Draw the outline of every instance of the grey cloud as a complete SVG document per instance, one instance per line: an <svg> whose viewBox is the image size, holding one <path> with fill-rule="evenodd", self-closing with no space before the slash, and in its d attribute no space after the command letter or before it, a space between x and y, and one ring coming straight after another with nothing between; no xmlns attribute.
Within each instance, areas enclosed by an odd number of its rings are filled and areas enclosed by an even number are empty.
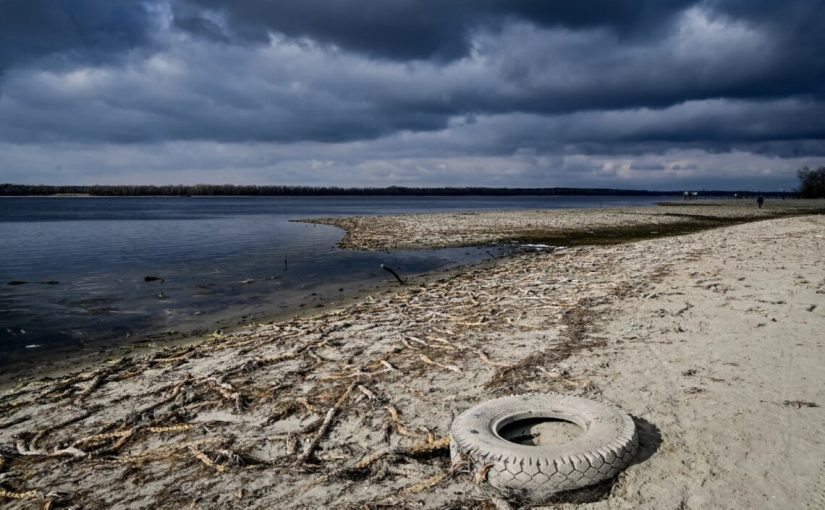
<svg viewBox="0 0 825 510"><path fill-rule="evenodd" d="M15 121L0 125L0 139L46 143L64 141L132 143L152 141L205 139L228 142L260 140L287 143L304 140L336 142L358 139L371 139L401 130L430 130L443 128L447 120L444 115L412 111L390 114L369 98L373 79L354 79L349 91L336 88L337 74L346 73L344 66L358 63L349 60L327 68L332 62L319 53L288 57L291 48L251 54L237 47L182 45L173 52L129 60L120 67L83 67L66 70L22 70L10 74L4 84L4 94L0 98L0 116ZM231 78L215 80L216 75Z"/></svg>
<svg viewBox="0 0 825 510"><path fill-rule="evenodd" d="M655 163L638 162L634 161L630 167L632 170L647 171L660 171L666 168L664 164L660 163Z"/></svg>
<svg viewBox="0 0 825 510"><path fill-rule="evenodd" d="M476 123L468 125L459 121L451 123L449 136L441 137L444 146L452 146L455 153L515 154L526 151L545 153L612 154L662 153L674 147L698 148L711 152L723 152L738 149L745 149L767 155L799 156L806 154L825 155L825 127L820 119L825 118L825 102L794 100L787 99L767 102L716 100L689 102L663 109L635 109L579 112L560 115L506 114L478 117Z"/></svg>
<svg viewBox="0 0 825 510"><path fill-rule="evenodd" d="M151 37L152 19L148 1L104 0L77 0L70 2L58 2L47 0L3 0L0 4L0 74L12 67L26 64L35 59L51 56L58 56L96 62L111 58L125 51L148 44Z"/></svg>
<svg viewBox="0 0 825 510"><path fill-rule="evenodd" d="M311 2L293 1L263 2L253 1L191 0L188 5L207 9L223 15L226 20L225 35L239 41L268 44L270 32L298 38L307 38L373 56L386 56L401 60L439 57L450 59L463 55L468 50L464 33L466 29L459 21L457 7L449 2L413 2L405 0L389 0L380 2L360 1L331 1Z"/></svg>
<svg viewBox="0 0 825 510"><path fill-rule="evenodd" d="M610 2L610 8L589 10L564 4L482 1L469 8L461 2L446 2L447 7L393 0L369 10L354 0L330 2L327 9L287 1L270 3L198 0L199 4L175 2L169 8L176 25L157 27L151 36L155 51L123 56L115 66L91 62L53 68L10 69L1 85L0 116L14 120L0 127L0 139L46 143L64 141L135 143L166 140L265 141L277 142L370 140L405 131L441 131L458 116L470 123L479 116L535 115L535 132L587 151L625 151L625 144L708 143L713 151L730 144L819 139L824 131L818 95L800 79L777 75L787 58L775 36L746 21L746 16L726 3L710 2L685 9L687 2L654 2L648 3ZM365 59L356 54L333 52L314 42L282 38L251 47L226 44L228 27L254 17L262 23L272 18L295 24L339 23L341 30L393 18L397 23L414 23L413 8L422 16L448 20L460 28L481 16L498 16L500 27L472 32L473 55L456 61L407 63ZM101 23L108 28L103 33L132 45L146 38L150 4L138 4L140 15L124 10L124 25L103 22L127 5L88 2L80 35ZM654 20L667 24L669 30L652 42L621 36L621 30ZM775 107L776 82L800 85L778 112ZM207 37L181 37L181 26ZM226 11L229 21L199 5ZM639 110L630 124L622 124L632 109ZM381 32L372 35L382 41L395 36ZM511 134L503 130L498 139L507 142ZM564 122L562 135L552 134ZM507 151L506 142L493 147ZM518 133L529 141L533 133ZM20 7L17 18L29 12Z"/></svg>
<svg viewBox="0 0 825 510"><path fill-rule="evenodd" d="M249 0L77 0L71 3L7 0L0 5L0 139L18 156L0 153L0 173L35 161L29 149L89 162L96 147L112 158L100 160L101 167L124 173L126 168L174 168L153 158L152 147L196 148L204 154L185 161L173 153L164 157L182 164L176 175L215 177L231 168L263 180L275 172L287 179L324 177L332 183L388 181L444 183L473 182L474 167L489 184L520 182L552 186L550 175L578 176L587 183L666 177L683 180L709 166L757 161L764 172L772 161L809 162L825 157L825 19L814 0L710 0L561 2L485 0L296 1L260 2ZM232 148L217 166L206 161L210 146ZM672 151L699 151L693 162L667 160ZM135 154L125 167L114 154Z"/></svg>
<svg viewBox="0 0 825 510"><path fill-rule="evenodd" d="M49 143L61 141L135 143L170 140L259 141L290 143L301 141L338 142L375 139L401 132L460 130L492 138L481 150L507 153L522 147L559 148L572 147L585 153L626 151L631 144L643 149L670 144L695 144L715 150L739 143L776 142L825 138L825 109L819 100L803 97L779 100L680 100L679 82L691 82L678 55L665 64L667 49L634 49L628 57L598 56L591 35L549 32L519 25L508 30L481 45L482 57L464 60L445 66L429 63L410 66L389 62L365 61L353 55L331 55L317 47L284 42L255 49L186 39L150 56L138 55L115 66L86 66L63 69L19 69L7 75L0 98L0 116L15 121L0 125L0 139L24 143ZM729 65L740 56L739 47L716 51L717 65ZM666 89L675 88L667 101L647 100L652 106L639 108L635 103ZM567 52L571 53L562 77L549 64ZM535 48L508 59L520 40ZM750 41L753 34L746 31L739 35L723 35L733 42ZM587 78L601 67L608 74L601 83ZM645 72L648 61L664 62L662 70ZM699 35L691 33L678 41L693 43ZM524 65L528 70L513 74L512 69ZM764 151L782 145L764 145ZM657 79L656 72L664 72L665 78Z"/></svg>
<svg viewBox="0 0 825 510"><path fill-rule="evenodd" d="M14 182L33 183L167 183L232 182L242 184L312 184L345 186L432 185L534 186L617 187L655 189L793 189L797 182L795 169L825 163L825 159L808 157L781 159L738 151L714 154L697 149L673 149L659 154L575 155L561 156L470 156L466 155L398 157L391 139L383 139L371 144L356 142L334 145L305 143L275 146L270 144L217 144L206 142L187 142L122 145L91 145L57 144L43 147L0 143L0 164L5 170L4 177ZM635 170L635 164L647 167L660 164L666 168L660 171Z"/></svg>
<svg viewBox="0 0 825 510"><path fill-rule="evenodd" d="M368 0L321 0L310 2L299 0L280 0L276 2L262 2L255 0L187 0L188 4L223 14L227 21L226 34L250 42L268 42L271 32L299 38L308 38L371 56L401 60L426 59L448 60L465 56L470 52L472 32L480 28L496 28L504 21L513 19L526 21L543 26L576 28L607 27L623 33L635 30L645 30L665 24L672 15L696 0L602 0L583 2L552 2L531 0L386 0L379 2Z"/></svg>
<svg viewBox="0 0 825 510"><path fill-rule="evenodd" d="M694 163L680 164L682 163L675 163L670 167L674 170L698 170L698 166Z"/></svg>
<svg viewBox="0 0 825 510"><path fill-rule="evenodd" d="M330 0L315 2L296 0L261 2L254 0L185 0L182 6L198 7L205 24L214 25L211 20L217 13L226 20L221 36L240 41L268 43L271 34L308 39L373 57L401 60L449 60L469 56L476 45L475 38L479 32L495 33L515 22L540 28L561 29L594 35L594 41L608 44L583 46L580 50L595 50L599 53L587 53L585 60L598 63L600 55L607 55L608 69L586 76L592 81L610 77L623 57L646 57L639 47L654 49L657 39L666 38L680 28L673 21L693 10L706 13L709 21L731 32L748 26L766 36L765 41L731 65L705 54L697 54L691 67L669 66L657 76L664 79L660 91L649 91L651 101L672 101L672 96L689 88L693 98L717 97L721 95L770 96L804 93L822 94L823 86L819 78L825 69L820 49L825 45L825 22L818 11L821 7L816 0L790 0L786 2L767 0L612 0L581 2L553 2L530 0L389 0L377 3L370 0ZM552 59L564 63L575 62L576 48L565 47L565 52L551 50L546 58L528 63L537 66ZM534 56L548 50L547 44L533 45L534 41L525 41L507 56L517 58L523 51ZM735 79L756 67L762 68L756 82ZM194 23L191 15L182 15L181 25L197 27L193 31L203 33L202 24ZM651 74L655 65L668 65L668 59L654 59L645 70ZM716 50L727 52L726 41L710 41ZM509 70L514 77L525 71L523 62ZM679 87L674 72L688 82ZM630 72L641 70L632 65Z"/></svg>

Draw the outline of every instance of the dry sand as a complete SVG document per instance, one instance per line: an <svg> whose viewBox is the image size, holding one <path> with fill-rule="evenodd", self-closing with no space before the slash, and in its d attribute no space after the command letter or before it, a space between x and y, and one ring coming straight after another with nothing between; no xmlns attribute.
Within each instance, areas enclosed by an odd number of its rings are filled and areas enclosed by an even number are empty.
<svg viewBox="0 0 825 510"><path fill-rule="evenodd" d="M825 501L824 354L825 298L825 216L805 216L762 221L679 236L611 246L576 247L549 253L525 254L437 279L382 291L340 309L206 339L202 345L167 348L147 357L114 361L63 379L22 385L0 397L0 503L9 508L42 508L44 504L99 508L494 508L494 494L464 466L451 466L443 441L454 414L481 400L512 392L555 391L611 400L632 414L640 427L642 448L635 462L612 483L561 497L555 508L631 509L759 508L821 508Z"/></svg>

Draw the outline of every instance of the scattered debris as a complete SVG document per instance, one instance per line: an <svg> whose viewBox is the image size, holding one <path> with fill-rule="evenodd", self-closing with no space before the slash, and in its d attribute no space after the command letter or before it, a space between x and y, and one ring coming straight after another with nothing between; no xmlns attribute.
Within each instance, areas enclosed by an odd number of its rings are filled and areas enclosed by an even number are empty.
<svg viewBox="0 0 825 510"><path fill-rule="evenodd" d="M789 407L793 407L797 409L800 409L804 407L811 408L815 408L820 406L817 403L800 400L786 400L782 402L783 406Z"/></svg>
<svg viewBox="0 0 825 510"><path fill-rule="evenodd" d="M144 356L129 357L62 377L24 384L0 396L1 442L9 442L9 454L0 446L3 473L14 472L18 478L4 488L35 487L43 491L72 488L76 506L125 506L126 488L140 485L148 498L164 498L164 505L185 508L202 494L212 497L219 486L232 498L243 479L247 504L258 477L277 481L284 498L310 493L311 488L335 477L355 508L379 508L370 502L390 501L395 508L415 506L426 493L463 485L462 508L506 508L506 503L493 503L472 480L484 482L485 474L451 465L448 436L450 412L467 404L466 397L521 391L599 392L587 375L564 364L572 354L606 345L599 331L599 321L610 302L651 293L649 274L661 275L678 262L632 244L596 251L585 248L523 253L479 267L468 267L424 281L410 280L402 287L376 291L363 299L322 313L207 335L198 346L173 345ZM391 498L378 494L382 479L393 481ZM173 491L149 482L166 476ZM95 501L104 486L108 501Z"/></svg>
<svg viewBox="0 0 825 510"><path fill-rule="evenodd" d="M304 463L308 461L320 441L326 434L332 425L333 420L340 410L342 406L346 401L351 393L357 382L353 382L349 386L336 401L334 405L328 410L324 419L317 433L310 443L308 443L298 460L299 463Z"/></svg>

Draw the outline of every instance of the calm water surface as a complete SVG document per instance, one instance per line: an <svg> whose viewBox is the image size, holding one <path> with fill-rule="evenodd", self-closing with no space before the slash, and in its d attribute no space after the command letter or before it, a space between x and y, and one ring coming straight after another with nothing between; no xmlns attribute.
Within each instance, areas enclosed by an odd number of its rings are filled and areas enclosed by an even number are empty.
<svg viewBox="0 0 825 510"><path fill-rule="evenodd" d="M131 342L153 335L215 328L320 304L331 297L347 295L392 277L378 267L384 263L406 276L479 261L489 256L488 247L382 253L342 250L334 247L344 232L334 227L289 222L296 218L397 213L539 208L580 208L651 204L657 197L296 197L90 198L46 197L42 198L0 198L0 367L25 354L61 350L72 352ZM147 276L161 279L146 282Z"/></svg>

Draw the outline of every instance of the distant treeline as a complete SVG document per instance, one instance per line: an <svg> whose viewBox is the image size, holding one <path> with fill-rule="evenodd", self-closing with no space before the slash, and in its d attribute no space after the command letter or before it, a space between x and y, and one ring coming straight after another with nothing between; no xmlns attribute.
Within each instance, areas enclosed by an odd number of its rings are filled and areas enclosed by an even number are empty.
<svg viewBox="0 0 825 510"><path fill-rule="evenodd" d="M542 195L555 196L662 196L682 195L681 191L664 192L660 191L610 189L604 188L518 188L450 187L428 188L418 187L353 188L300 186L213 185L209 184L156 186L152 185L115 185L69 186L0 184L0 196L42 196L65 195L116 196L465 196L469 195L498 196ZM725 191L702 191L699 196L731 196L737 192ZM753 192L741 191L739 195L753 195Z"/></svg>

